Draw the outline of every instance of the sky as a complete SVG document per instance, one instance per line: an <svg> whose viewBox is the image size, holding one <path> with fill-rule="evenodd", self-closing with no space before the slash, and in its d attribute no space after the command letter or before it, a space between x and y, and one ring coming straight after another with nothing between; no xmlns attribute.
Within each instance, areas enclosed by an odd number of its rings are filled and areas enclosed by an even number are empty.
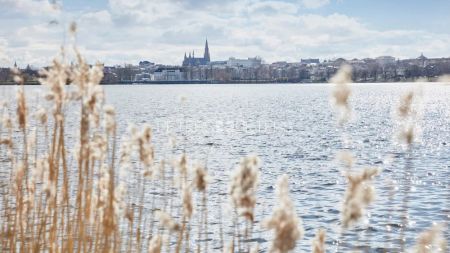
<svg viewBox="0 0 450 253"><path fill-rule="evenodd" d="M47 66L58 53L63 44L66 48L75 43L89 62L99 61L109 65L129 63L136 64L142 60L171 65L180 65L185 52L195 51L196 56L203 55L204 41L208 38L212 60L225 60L230 57L245 58L258 56L268 63L279 61L298 62L302 58L331 59L341 57L349 59L390 55L400 59L417 57L422 53L428 57L450 57L450 14L450 1L446 0L0 0L0 67L11 67L16 61L20 68L29 64L35 67ZM67 28L72 21L77 23L77 34L75 38L69 35Z"/></svg>

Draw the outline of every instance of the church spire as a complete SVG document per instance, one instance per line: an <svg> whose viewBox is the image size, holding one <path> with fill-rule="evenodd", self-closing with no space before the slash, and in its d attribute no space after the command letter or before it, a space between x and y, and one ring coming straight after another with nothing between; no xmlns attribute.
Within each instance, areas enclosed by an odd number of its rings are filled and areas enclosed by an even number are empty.
<svg viewBox="0 0 450 253"><path fill-rule="evenodd" d="M205 61L210 62L210 55L208 43L208 39L206 38L205 46L204 57Z"/></svg>

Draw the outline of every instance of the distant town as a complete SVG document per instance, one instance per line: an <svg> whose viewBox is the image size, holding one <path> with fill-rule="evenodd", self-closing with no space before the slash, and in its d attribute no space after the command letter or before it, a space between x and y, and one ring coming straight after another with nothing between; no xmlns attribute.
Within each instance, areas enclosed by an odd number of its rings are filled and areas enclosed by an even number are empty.
<svg viewBox="0 0 450 253"><path fill-rule="evenodd" d="M177 66L162 65L147 60L143 60L136 64L128 64L112 66L104 66L104 77L101 84L123 84L146 83L150 84L179 83L320 83L327 82L336 72L342 64L350 64L353 69L353 81L358 82L406 82L424 78L434 82L439 76L450 74L450 58L428 58L422 54L416 58L410 59L398 59L392 56L380 56L376 58L352 59L339 58L335 59L301 59L297 62L289 62L281 61L268 64L259 57L240 59L231 57L227 60L212 61L208 42L206 39L204 53L197 58L194 51L184 54L180 59L181 64ZM16 62L14 67L21 69L27 84L36 84L39 76L39 71L28 65L22 69ZM0 68L0 84L13 84L10 68Z"/></svg>

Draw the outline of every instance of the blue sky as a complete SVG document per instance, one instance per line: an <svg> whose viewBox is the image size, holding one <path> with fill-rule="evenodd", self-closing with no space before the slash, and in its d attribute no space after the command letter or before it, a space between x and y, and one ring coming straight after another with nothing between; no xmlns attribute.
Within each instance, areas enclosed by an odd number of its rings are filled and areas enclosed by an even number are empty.
<svg viewBox="0 0 450 253"><path fill-rule="evenodd" d="M375 57L382 55L390 55L400 58L417 57L421 52L430 57L450 57L450 14L450 1L446 0L240 0L66 0L56 0L57 6L46 0L0 0L0 22L4 25L0 32L0 66L7 66L16 61L20 64L30 63L35 66L44 66L57 53L60 45L71 42L64 30L71 21L76 21L78 25L77 45L90 62L97 60L110 64L135 63L143 59L166 64L180 64L185 51L195 50L200 56L206 36L209 40L212 60L223 60L232 56L242 58L260 56L267 62L283 60L294 62L301 58L314 57L325 59L340 57L351 58Z"/></svg>
<svg viewBox="0 0 450 253"><path fill-rule="evenodd" d="M321 15L329 15L335 13L339 13L358 18L371 27L379 29L390 29L394 28L401 29L424 29L439 32L450 33L448 26L450 23L450 1L446 0L350 0L340 0L338 1L330 1L319 8L311 9L303 9L302 13L313 13ZM77 11L84 10L99 10L108 8L108 0L74 0L70 1L63 1L67 10ZM202 0L198 0L200 5Z"/></svg>

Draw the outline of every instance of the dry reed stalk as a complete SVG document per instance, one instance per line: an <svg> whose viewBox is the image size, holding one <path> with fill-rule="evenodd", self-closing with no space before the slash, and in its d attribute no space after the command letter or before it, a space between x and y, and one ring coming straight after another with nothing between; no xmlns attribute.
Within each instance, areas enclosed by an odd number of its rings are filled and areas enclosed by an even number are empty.
<svg viewBox="0 0 450 253"><path fill-rule="evenodd" d="M198 164L194 165L194 176L193 183L197 191L199 191L202 195L201 207L199 207L200 213L200 219L198 223L197 253L201 252L201 239L202 232L205 236L204 240L205 242L205 252L208 248L207 243L207 205L207 201L206 190L208 182L208 176L204 166Z"/></svg>
<svg viewBox="0 0 450 253"><path fill-rule="evenodd" d="M420 133L419 120L421 115L422 90L420 86L417 89L409 91L402 95L396 111L395 118L393 119L396 124L396 141L405 146L406 145L405 159L406 159L403 173L405 190L404 191L404 196L402 202L402 211L401 218L402 220L400 236L400 250L404 251L406 247L405 242L405 235L408 224L408 213L409 195L411 188L412 153L413 144L419 140Z"/></svg>

